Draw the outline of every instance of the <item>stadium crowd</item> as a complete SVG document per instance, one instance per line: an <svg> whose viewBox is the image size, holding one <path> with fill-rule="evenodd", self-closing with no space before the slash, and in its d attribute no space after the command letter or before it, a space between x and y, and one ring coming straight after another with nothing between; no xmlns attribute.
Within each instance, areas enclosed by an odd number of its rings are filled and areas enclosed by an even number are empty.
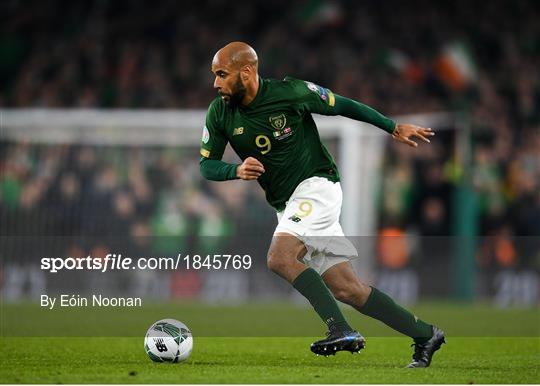
<svg viewBox="0 0 540 386"><path fill-rule="evenodd" d="M246 40L258 51L262 76L278 78L288 75L313 81L372 106L388 115L441 111L459 111L472 128L473 149L471 170L461 170L452 149L454 134L440 134L440 140L415 152L392 143L385 161L380 216L380 229L395 228L428 236L453 235L453 194L462 176L469 173L478 199L478 234L497 237L540 236L540 7L536 1L457 1L433 5L429 0L370 2L293 2L281 0L266 2L235 1L234 12L226 0L202 1L188 5L174 1L103 1L73 2L57 0L45 2L3 1L0 50L1 107L176 108L205 108L215 95L209 65L212 54L227 41ZM172 236L196 234L234 235L238 226L257 234L271 234L272 225L260 219L272 215L261 195L245 188L245 184L209 184L202 190L196 157L182 149L99 148L88 146L44 146L2 141L0 145L0 235L93 235ZM479 252L479 264L538 265L538 257L526 259ZM256 206L258 210L240 211L240 205Z"/></svg>

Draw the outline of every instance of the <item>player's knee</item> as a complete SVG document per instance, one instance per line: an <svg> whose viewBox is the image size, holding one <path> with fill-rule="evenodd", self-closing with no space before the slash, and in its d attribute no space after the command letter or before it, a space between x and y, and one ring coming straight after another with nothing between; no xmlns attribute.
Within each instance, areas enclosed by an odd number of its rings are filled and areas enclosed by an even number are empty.
<svg viewBox="0 0 540 386"><path fill-rule="evenodd" d="M354 300L355 292L349 287L340 287L342 288L335 289L333 292L334 296L337 300L346 304L350 304L354 302Z"/></svg>
<svg viewBox="0 0 540 386"><path fill-rule="evenodd" d="M269 251L267 258L267 265L269 269L275 273L279 274L282 273L287 270L287 269L290 264L284 257L274 251Z"/></svg>
<svg viewBox="0 0 540 386"><path fill-rule="evenodd" d="M368 297L370 292L370 287L359 283L355 283L353 284L345 285L338 288L333 289L333 293L335 298L341 302L348 304L352 306L360 306L364 304Z"/></svg>
<svg viewBox="0 0 540 386"><path fill-rule="evenodd" d="M277 274L279 274L285 271L286 267L287 266L280 261L281 260L274 259L270 259L267 261L267 265L269 269L273 272Z"/></svg>
<svg viewBox="0 0 540 386"><path fill-rule="evenodd" d="M267 265L270 270L280 275L285 277L284 274L290 271L294 266L298 259L300 259L305 255L306 251L305 245L293 236L280 236L278 237L274 237L267 256Z"/></svg>

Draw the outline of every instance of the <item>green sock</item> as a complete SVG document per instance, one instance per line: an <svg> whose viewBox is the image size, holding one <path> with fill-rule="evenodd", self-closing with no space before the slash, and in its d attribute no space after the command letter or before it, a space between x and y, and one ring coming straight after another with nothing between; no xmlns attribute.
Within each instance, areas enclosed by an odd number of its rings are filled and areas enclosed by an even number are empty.
<svg viewBox="0 0 540 386"><path fill-rule="evenodd" d="M416 343L424 343L432 337L432 326L419 319L410 312L397 304L387 295L373 287L372 291L360 312L366 315L376 319L384 323L395 330L414 339Z"/></svg>
<svg viewBox="0 0 540 386"><path fill-rule="evenodd" d="M321 277L316 271L311 268L307 268L292 282L294 288L300 292L308 300L315 310L331 331L341 331L352 330L339 308L335 299L323 281Z"/></svg>

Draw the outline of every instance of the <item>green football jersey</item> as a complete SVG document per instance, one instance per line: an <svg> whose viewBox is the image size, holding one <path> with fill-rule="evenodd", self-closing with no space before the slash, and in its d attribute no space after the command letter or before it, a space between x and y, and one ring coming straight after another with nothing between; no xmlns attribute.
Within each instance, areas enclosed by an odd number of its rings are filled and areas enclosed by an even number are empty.
<svg viewBox="0 0 540 386"><path fill-rule="evenodd" d="M339 174L333 158L322 143L315 123L311 114L335 115L332 111L335 104L335 95L329 90L312 83L287 77L283 81L259 78L259 88L255 99L247 106L229 107L219 96L211 103L207 113L200 152L203 157L220 160L228 141L242 160L252 156L257 159L264 165L265 171L257 180L266 193L266 198L270 205L280 212L295 189L303 180L315 176L324 177L334 182L339 181Z"/></svg>

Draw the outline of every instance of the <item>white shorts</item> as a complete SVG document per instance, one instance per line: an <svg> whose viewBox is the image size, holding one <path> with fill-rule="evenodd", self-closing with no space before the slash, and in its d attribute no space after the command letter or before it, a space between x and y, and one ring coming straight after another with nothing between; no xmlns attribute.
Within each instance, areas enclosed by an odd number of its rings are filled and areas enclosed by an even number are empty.
<svg viewBox="0 0 540 386"><path fill-rule="evenodd" d="M335 183L323 177L312 177L301 182L297 187L286 204L286 208L281 212L277 212L278 224L274 233L286 233L294 235L303 242L307 249L303 262L321 274L334 265L358 257L358 252L351 242L346 238L339 223L342 201L342 190L339 182Z"/></svg>

